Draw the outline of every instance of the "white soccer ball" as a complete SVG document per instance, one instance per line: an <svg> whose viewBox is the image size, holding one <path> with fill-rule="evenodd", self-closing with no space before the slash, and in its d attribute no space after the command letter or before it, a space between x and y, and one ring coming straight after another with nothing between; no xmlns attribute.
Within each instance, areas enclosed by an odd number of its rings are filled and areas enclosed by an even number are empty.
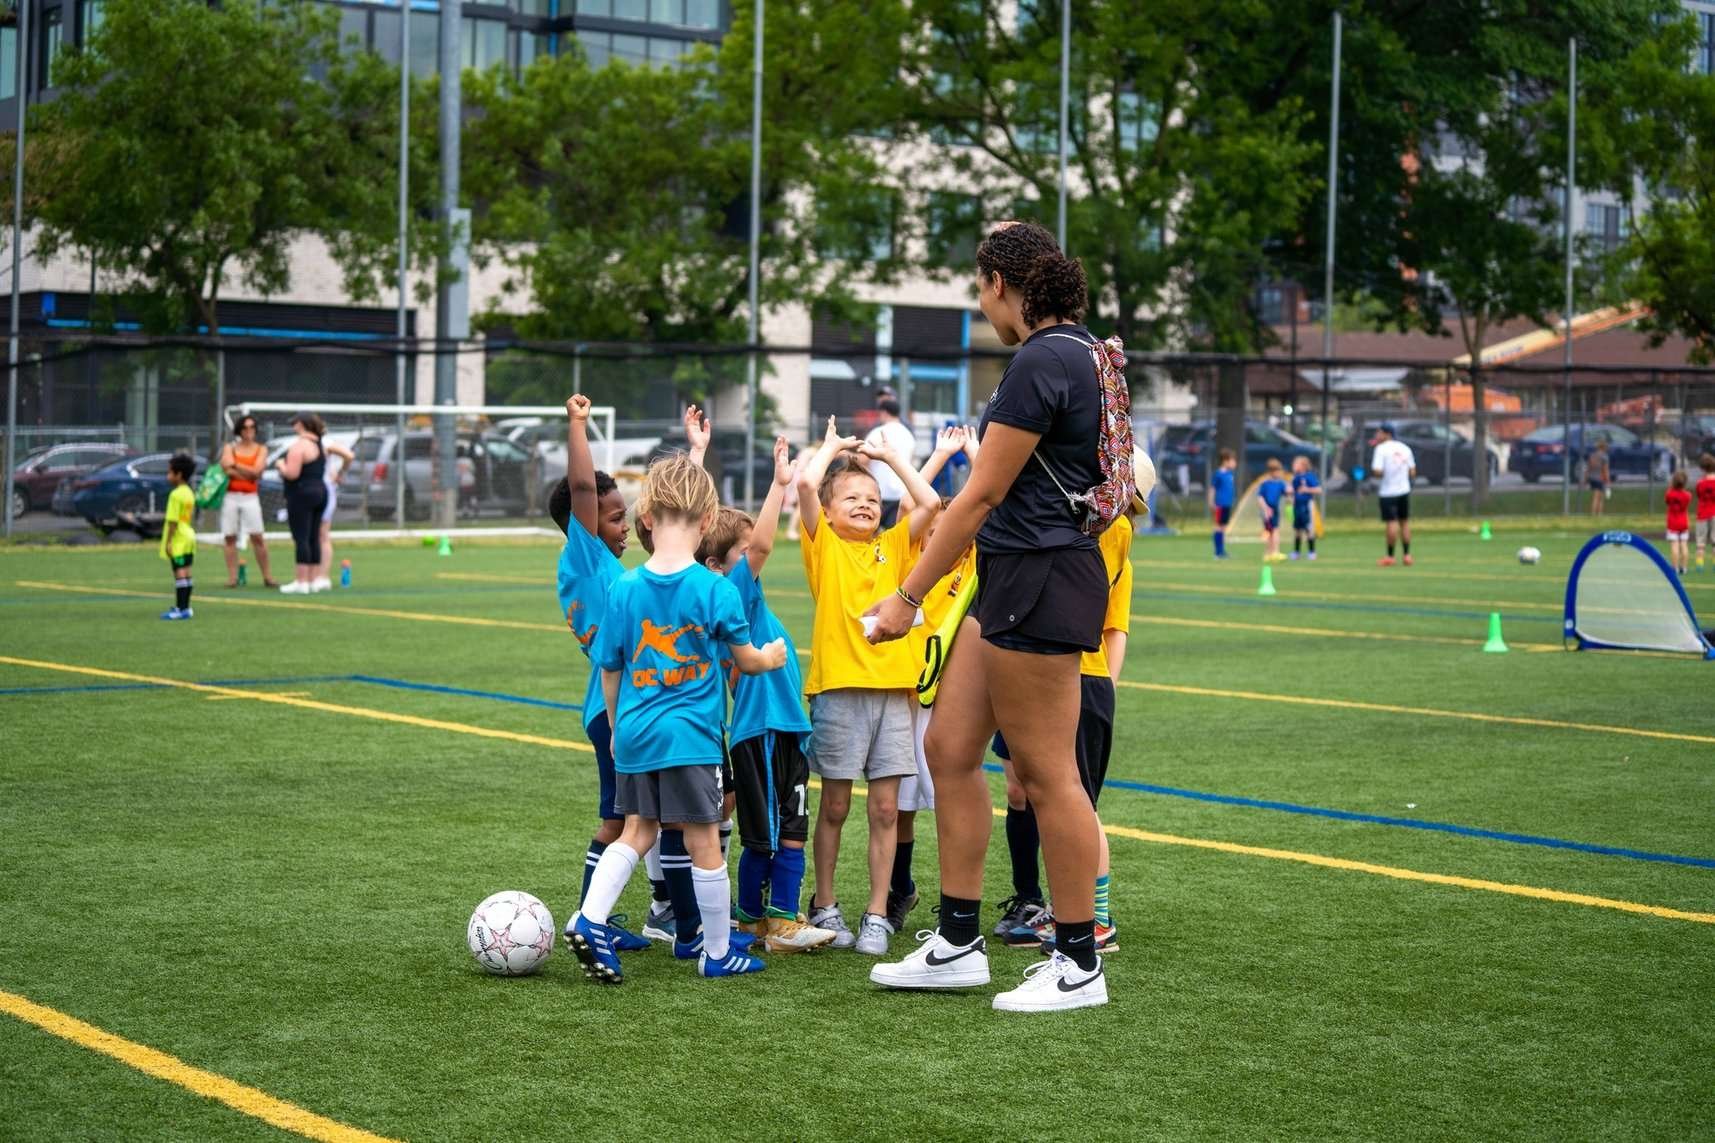
<svg viewBox="0 0 1715 1143"><path fill-rule="evenodd" d="M538 971L552 954L556 932L554 919L543 902L530 894L520 891L503 891L486 898L475 909L467 927L467 946L480 966L492 975L523 976Z"/></svg>
<svg viewBox="0 0 1715 1143"><path fill-rule="evenodd" d="M1522 564L1534 565L1540 561L1542 554L1538 548L1531 546L1526 546L1518 550L1517 559Z"/></svg>

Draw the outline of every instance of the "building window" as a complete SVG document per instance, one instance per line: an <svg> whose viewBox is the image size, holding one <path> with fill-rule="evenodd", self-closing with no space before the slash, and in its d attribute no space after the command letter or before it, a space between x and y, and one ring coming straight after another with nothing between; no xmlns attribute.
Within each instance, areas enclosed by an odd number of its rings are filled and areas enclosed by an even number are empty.
<svg viewBox="0 0 1715 1143"><path fill-rule="evenodd" d="M1586 203L1585 233L1590 236L1598 250L1609 254L1618 248L1629 230L1630 214L1629 206L1592 203Z"/></svg>
<svg viewBox="0 0 1715 1143"><path fill-rule="evenodd" d="M17 93L16 59L17 55L17 30L15 26L0 27L0 98L13 98Z"/></svg>
<svg viewBox="0 0 1715 1143"><path fill-rule="evenodd" d="M611 16L611 0L576 0L576 11L578 15Z"/></svg>
<svg viewBox="0 0 1715 1143"><path fill-rule="evenodd" d="M946 266L965 266L974 262L982 221L981 201L975 196L952 192L931 192L928 197L927 236L929 246L928 255L931 263Z"/></svg>
<svg viewBox="0 0 1715 1143"><path fill-rule="evenodd" d="M515 0L516 10L524 15L545 17L553 15L553 0Z"/></svg>
<svg viewBox="0 0 1715 1143"><path fill-rule="evenodd" d="M610 60L611 37L608 33L592 32L579 32L576 37L590 68L599 69L605 66Z"/></svg>
<svg viewBox="0 0 1715 1143"><path fill-rule="evenodd" d="M1116 98L1115 116L1119 143L1124 151L1134 151L1145 145L1155 143L1159 133L1159 120L1157 107L1134 92L1122 92Z"/></svg>
<svg viewBox="0 0 1715 1143"><path fill-rule="evenodd" d="M882 262L893 258L897 210L897 196L891 189L879 188L859 192L844 201L833 201L822 204L816 235L816 246L825 257L864 262Z"/></svg>
<svg viewBox="0 0 1715 1143"><path fill-rule="evenodd" d="M612 37L610 52L612 58L628 64L641 65L648 62L648 40L642 36L616 33Z"/></svg>
<svg viewBox="0 0 1715 1143"><path fill-rule="evenodd" d="M538 58L550 55L550 38L546 35L536 34L523 31L514 32L516 43L515 53L516 69L520 74L527 70Z"/></svg>
<svg viewBox="0 0 1715 1143"><path fill-rule="evenodd" d="M64 31L62 20L62 10L55 8L44 13L45 24L43 38L44 54L42 64L43 82L40 87L47 88L54 86L54 72L56 59L63 45Z"/></svg>
<svg viewBox="0 0 1715 1143"><path fill-rule="evenodd" d="M647 22L649 18L649 12L650 0L612 0L612 14L614 18L630 20L638 22Z"/></svg>
<svg viewBox="0 0 1715 1143"><path fill-rule="evenodd" d="M685 25L692 28L715 30L719 28L721 23L720 0L686 0L686 12L684 20Z"/></svg>
<svg viewBox="0 0 1715 1143"><path fill-rule="evenodd" d="M462 66L468 69L483 71L506 65L507 26L503 21L488 19L464 18L461 23L461 36Z"/></svg>
<svg viewBox="0 0 1715 1143"><path fill-rule="evenodd" d="M1699 31L1699 42L1696 48L1692 64L1692 70L1706 74L1715 74L1715 13L1700 12L1696 14Z"/></svg>
<svg viewBox="0 0 1715 1143"><path fill-rule="evenodd" d="M87 44L92 34L101 24L104 18L105 0L80 0L79 7L79 44Z"/></svg>

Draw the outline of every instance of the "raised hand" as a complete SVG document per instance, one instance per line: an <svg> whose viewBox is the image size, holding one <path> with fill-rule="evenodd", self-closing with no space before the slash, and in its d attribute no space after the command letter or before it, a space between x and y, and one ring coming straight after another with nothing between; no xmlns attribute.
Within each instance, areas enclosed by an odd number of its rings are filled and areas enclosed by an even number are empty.
<svg viewBox="0 0 1715 1143"><path fill-rule="evenodd" d="M709 418L699 407L693 404L687 407L683 416L683 423L687 443L692 450L706 450L710 443L712 428Z"/></svg>
<svg viewBox="0 0 1715 1143"><path fill-rule="evenodd" d="M974 426L963 426L964 439L963 437L962 448L968 460L974 463L980 449L978 429Z"/></svg>
<svg viewBox="0 0 1715 1143"><path fill-rule="evenodd" d="M575 421L587 421L591 412L591 402L587 396L580 394L575 394L566 399L565 406L569 417Z"/></svg>
<svg viewBox="0 0 1715 1143"><path fill-rule="evenodd" d="M963 448L966 434L963 426L953 425L941 429L937 435L934 451L945 456L950 456L958 452Z"/></svg>
<svg viewBox="0 0 1715 1143"><path fill-rule="evenodd" d="M830 452L836 452L858 448L861 443L858 437L852 436L842 436L837 429L837 417L830 415L822 447Z"/></svg>
<svg viewBox="0 0 1715 1143"><path fill-rule="evenodd" d="M791 457L790 447L785 437L778 436L773 447L774 469L774 482L784 487L791 484L795 476L794 467Z"/></svg>

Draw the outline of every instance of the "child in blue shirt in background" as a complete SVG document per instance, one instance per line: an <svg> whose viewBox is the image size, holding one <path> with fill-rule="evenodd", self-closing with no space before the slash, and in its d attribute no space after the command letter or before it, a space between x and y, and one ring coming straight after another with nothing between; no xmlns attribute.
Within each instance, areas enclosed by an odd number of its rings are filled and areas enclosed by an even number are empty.
<svg viewBox="0 0 1715 1143"><path fill-rule="evenodd" d="M622 836L603 851L579 910L570 923L570 945L591 979L617 984L623 976L608 919L638 862L665 823L681 831L690 856L703 942L697 970L705 978L762 972L765 965L730 928L731 893L717 829L724 816L721 771L726 695L718 664L724 647L739 673L758 674L779 669L787 662L784 638L756 648L737 588L694 559L704 534L716 519L720 503L712 480L699 464L681 454L657 462L646 477L636 509L652 536L653 553L645 564L625 573L611 586L605 619L595 633L590 658L601 671L604 703L613 732L615 776L614 808L625 816Z"/></svg>
<svg viewBox="0 0 1715 1143"><path fill-rule="evenodd" d="M1299 559L1302 545L1308 541L1308 559L1313 560L1317 559L1314 513L1314 499L1322 494L1319 477L1311 469L1308 457L1300 456L1293 460L1291 487L1293 495L1294 548L1290 559Z"/></svg>
<svg viewBox="0 0 1715 1143"><path fill-rule="evenodd" d="M835 939L836 932L802 923L798 916L808 834L809 735L812 728L802 703L803 681L795 646L764 598L760 575L771 553L785 492L797 478L784 436L774 444L774 478L754 522L746 513L722 506L712 527L705 532L696 554L697 561L735 586L754 642L784 641L785 666L762 674L742 674L728 657L721 662L733 694L729 735L740 845L736 917L742 931L760 938L768 952L813 951Z"/></svg>
<svg viewBox="0 0 1715 1143"><path fill-rule="evenodd" d="M1225 546L1225 531L1230 522L1235 502L1235 478L1236 456L1231 449L1221 449L1218 454L1218 467L1211 477L1209 488L1209 501L1213 522L1213 536L1214 556L1218 559L1228 558Z"/></svg>
<svg viewBox="0 0 1715 1143"><path fill-rule="evenodd" d="M1275 562L1285 558L1279 549L1280 504L1287 490L1283 467L1277 458L1269 458L1265 478L1257 488L1265 547L1264 562Z"/></svg>

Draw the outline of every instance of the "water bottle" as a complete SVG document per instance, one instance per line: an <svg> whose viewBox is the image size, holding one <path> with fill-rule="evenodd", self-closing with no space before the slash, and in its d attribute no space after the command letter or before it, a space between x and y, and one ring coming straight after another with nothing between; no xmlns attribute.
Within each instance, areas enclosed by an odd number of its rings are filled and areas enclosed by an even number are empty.
<svg viewBox="0 0 1715 1143"><path fill-rule="evenodd" d="M247 561L240 559L237 566L237 574L236 581L239 586L244 586L247 582Z"/></svg>
<svg viewBox="0 0 1715 1143"><path fill-rule="evenodd" d="M351 563L349 559L344 559L341 561L340 582L340 587L345 588L351 588Z"/></svg>

